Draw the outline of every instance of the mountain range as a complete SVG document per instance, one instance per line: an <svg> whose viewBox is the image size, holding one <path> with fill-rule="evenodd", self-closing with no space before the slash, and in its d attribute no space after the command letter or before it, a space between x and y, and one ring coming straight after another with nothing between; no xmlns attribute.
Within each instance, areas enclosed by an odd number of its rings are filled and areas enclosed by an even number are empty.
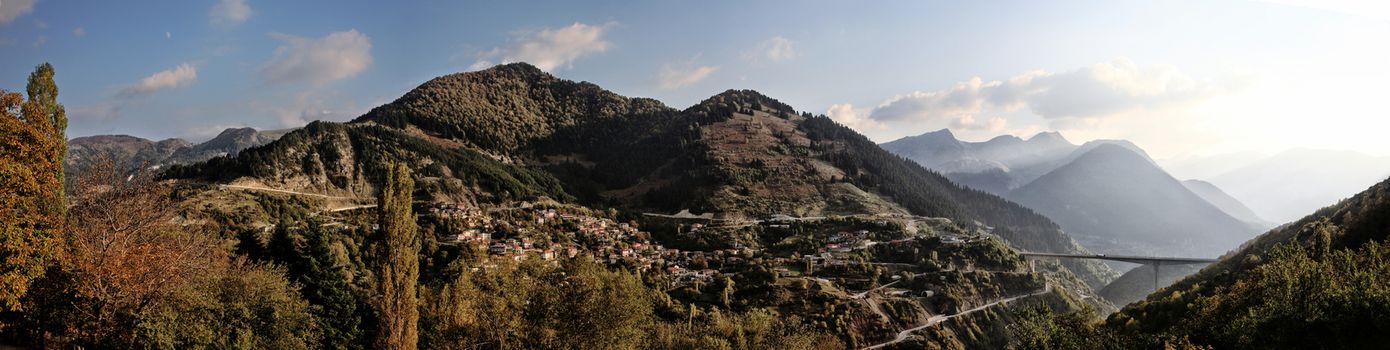
<svg viewBox="0 0 1390 350"><path fill-rule="evenodd" d="M210 140L196 144L177 138L154 141L127 135L99 135L74 138L68 141L67 155L64 159L65 171L69 173L79 173L96 161L106 159L114 162L119 166L132 169L139 166L159 168L177 164L188 164L204 161L218 156L233 155L245 149L270 143L293 129L260 131L250 128L227 128Z"/></svg>
<svg viewBox="0 0 1390 350"><path fill-rule="evenodd" d="M1059 223L1067 232L1089 249L1114 254L1197 256L1218 256L1270 225L1243 205L1210 184L1181 182L1169 175L1138 146L1123 140L1098 140L1075 146L1057 132L1040 133L1026 140L1006 135L983 142L958 141L947 129L884 143L883 148L918 162L961 184L997 194L1031 208Z"/></svg>
<svg viewBox="0 0 1390 350"><path fill-rule="evenodd" d="M542 197L634 212L672 213L682 210L713 214L720 219L762 218L773 215L812 216L898 213L983 223L1011 244L1027 250L1057 252L1085 251L1050 220L1003 198L959 186L934 172L885 151L864 136L823 116L797 113L792 107L751 90L729 90L683 110L668 107L655 100L620 96L590 83L560 79L527 64L520 63L434 78L397 99L347 123L314 122L269 144L191 166L178 166L165 173L169 177L254 185L343 196L365 196L374 192L375 177L388 162L404 161L417 170L419 195L437 200L474 203ZM1114 276L1105 266L1091 262L1067 262L1067 266L1096 289Z"/></svg>
<svg viewBox="0 0 1390 350"><path fill-rule="evenodd" d="M484 208L497 234L515 239L514 214L534 223L591 212L642 225L646 233L623 224L644 247L654 242L723 258L720 269L741 271L708 287L725 291L717 304L698 286L663 297L690 303L689 309L662 310L663 318L681 320L701 304L713 310L764 307L785 315L814 319L813 328L838 331L851 345L1002 347L1019 317L990 306L1034 297L1053 310L1078 310L1081 302L1111 308L1107 301L1123 303L1141 299L1154 273L1145 266L1120 276L1094 260L1026 261L1017 251L1225 257L1206 270L1165 268L1158 278L1178 283L1126 307L1103 327L1163 341L1189 335L1198 343L1243 347L1240 338L1227 338L1221 328L1250 325L1253 314L1230 312L1211 300L1248 304L1277 299L1248 288L1275 275L1297 255L1274 246L1300 245L1322 260L1335 249L1378 249L1386 231L1387 182L1252 241L1246 240L1273 224L1246 198L1288 182L1240 180L1245 177L1303 180L1338 176L1308 163L1295 168L1279 163L1331 157L1338 165L1362 158L1297 153L1270 162L1253 162L1208 181L1176 179L1132 142L1102 139L1076 146L1054 131L1025 139L1006 135L983 142L961 142L946 129L879 145L825 116L810 115L753 90L729 90L680 110L654 100L621 96L590 83L560 79L522 62L435 78L347 123L317 121L293 130L228 129L211 140L195 145L180 139L153 141L118 134L72 139L66 166L78 173L96 159L110 158L128 167L147 166L162 169L161 177L179 184L186 209L232 214L206 221L239 224L238 242L254 242L274 210L285 228L295 216L340 219L343 252L370 248L369 215L342 211L366 208L362 204L311 214L289 210L329 200L371 201L389 165L400 162L413 169L415 201L433 209ZM775 225L750 225L711 241L682 226L667 234L646 218L678 212L720 223L779 222ZM489 245L477 251L441 244L433 234L425 234L426 267L480 254L486 263ZM810 267L814 258L834 260L826 249L865 234L861 250L836 251L859 261ZM454 234L454 221L421 215L421 232ZM940 316L958 320L921 331L932 336L892 339L894 333L924 328ZM853 224L911 233L910 238L880 237ZM560 224L553 243L565 241L579 223ZM274 198L236 191L230 187L269 190ZM510 212L537 203L535 217ZM284 199L287 193L309 194L311 198ZM271 242L295 242L287 233ZM1373 173L1378 167L1369 165L1355 173ZM941 236L915 236L919 229Z"/></svg>
<svg viewBox="0 0 1390 350"><path fill-rule="evenodd" d="M1249 206L1253 212L1266 219L1279 223L1291 222L1325 205L1331 204L1356 193L1369 183L1375 183L1390 177L1390 157L1378 157L1352 151L1325 150L1300 148L1286 151L1233 168L1211 177L1209 181Z"/></svg>

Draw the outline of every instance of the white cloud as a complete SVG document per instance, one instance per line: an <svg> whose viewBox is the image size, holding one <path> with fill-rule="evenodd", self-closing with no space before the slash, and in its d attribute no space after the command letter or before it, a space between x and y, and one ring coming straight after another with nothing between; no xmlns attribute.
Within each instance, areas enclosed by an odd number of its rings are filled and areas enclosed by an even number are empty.
<svg viewBox="0 0 1390 350"><path fill-rule="evenodd" d="M1062 73L1035 71L1016 76L1007 80L986 82L979 78L958 83L952 88L934 91L917 91L892 98L875 108L869 117L882 121L921 121L952 120L964 124L967 117L973 122L975 116L987 111L1010 112L1023 108L1041 117L1055 120L1073 118L1107 118L1135 111L1158 111L1183 107L1230 90L1228 86L1190 78L1170 66L1157 66L1142 70L1129 60L1118 59L1113 62L1096 64L1090 67Z"/></svg>
<svg viewBox="0 0 1390 350"><path fill-rule="evenodd" d="M826 115L833 120L841 124L859 131L878 129L882 128L883 124L869 118L864 111L854 108L852 104L832 104L827 111Z"/></svg>
<svg viewBox="0 0 1390 350"><path fill-rule="evenodd" d="M760 62L765 60L771 62L779 62L792 59L798 56L794 46L795 42L780 36L775 36L762 42L751 51L747 52L743 55L745 59L754 62Z"/></svg>
<svg viewBox="0 0 1390 350"><path fill-rule="evenodd" d="M557 29L548 28L533 32L520 32L515 35L514 41L510 46L496 48L479 54L473 67L490 66L490 61L498 60L502 63L526 62L548 72L561 67L572 67L573 62L581 57L604 52L613 46L602 37L613 23L602 25L590 25L577 22L569 26Z"/></svg>
<svg viewBox="0 0 1390 350"><path fill-rule="evenodd" d="M19 17L32 12L35 2L34 0L0 0L0 25L8 24Z"/></svg>
<svg viewBox="0 0 1390 350"><path fill-rule="evenodd" d="M268 82L277 84L290 83L306 83L318 85L353 77L365 70L372 64L371 43L369 38L355 30L332 33L322 38L308 38L279 34L271 34L275 38L286 42L277 48L272 59L261 68L261 72Z"/></svg>
<svg viewBox="0 0 1390 350"><path fill-rule="evenodd" d="M976 120L975 116L971 115L966 115L951 122L951 127L955 129L979 131L1000 132L1004 131L1008 128L1008 123L1007 119L1000 117L992 117L985 121L981 122Z"/></svg>
<svg viewBox="0 0 1390 350"><path fill-rule="evenodd" d="M355 104L350 103L342 105L335 105L332 101L336 94L331 92L324 92L309 90L298 94L291 100L279 105L269 107L271 113L277 117L281 127L296 127L303 126L315 120L345 121L366 112L357 108Z"/></svg>
<svg viewBox="0 0 1390 350"><path fill-rule="evenodd" d="M670 90L685 87L699 82L718 70L719 66L701 66L696 64L699 54L690 60L673 64L668 63L663 66L658 76L658 86L662 89Z"/></svg>
<svg viewBox="0 0 1390 350"><path fill-rule="evenodd" d="M185 87L190 85L196 81L197 77L197 70L192 64L184 63L173 68L157 72L135 83L122 89L117 95L121 97L133 97L147 95L154 92L165 89Z"/></svg>
<svg viewBox="0 0 1390 350"><path fill-rule="evenodd" d="M494 64L493 62L484 60L479 60L470 65L467 69L467 71L474 71L486 69L493 66Z"/></svg>
<svg viewBox="0 0 1390 350"><path fill-rule="evenodd" d="M72 34L76 37L85 37L87 34L86 30L82 27L78 27L73 29Z"/></svg>
<svg viewBox="0 0 1390 350"><path fill-rule="evenodd" d="M165 37L166 35L166 39L171 39L172 37L172 33L167 31L166 30Z"/></svg>
<svg viewBox="0 0 1390 350"><path fill-rule="evenodd" d="M48 37L40 34L32 44L33 47L37 48L42 46L45 45L48 40Z"/></svg>
<svg viewBox="0 0 1390 350"><path fill-rule="evenodd" d="M241 24L250 18L253 11L243 0L221 0L209 10L209 16L212 24L225 27L229 27Z"/></svg>

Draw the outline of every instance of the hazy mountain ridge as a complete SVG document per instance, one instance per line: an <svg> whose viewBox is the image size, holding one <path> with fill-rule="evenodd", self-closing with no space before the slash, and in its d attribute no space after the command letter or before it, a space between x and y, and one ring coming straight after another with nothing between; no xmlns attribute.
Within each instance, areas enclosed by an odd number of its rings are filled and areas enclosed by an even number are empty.
<svg viewBox="0 0 1390 350"><path fill-rule="evenodd" d="M1067 164L1012 192L1007 196L1056 220L1074 236L1091 237L1135 243L1134 252L1149 255L1188 255L1217 256L1253 236L1255 230L1242 222L1231 217L1189 190L1150 162L1148 158L1120 145L1100 144Z"/></svg>
<svg viewBox="0 0 1390 350"><path fill-rule="evenodd" d="M64 160L65 171L71 173L79 173L97 159L108 158L120 166L132 168L143 165L159 168L171 165L196 163L222 155L234 155L242 150L270 143L293 129L260 131L250 128L228 128L210 140L196 144L177 138L154 141L127 135L99 135L80 137L69 140L68 153Z"/></svg>
<svg viewBox="0 0 1390 350"><path fill-rule="evenodd" d="M934 164L955 182L997 194L1024 204L1052 218L1071 234L1082 236L1090 248L1115 253L1193 255L1174 247L1180 246L1201 249L1204 255L1216 255L1244 240L1243 236L1267 227L1259 224L1241 226L1231 225L1231 221L1252 221L1233 218L1222 206L1228 207L1237 215L1251 216L1239 211L1244 205L1229 202L1211 203L1225 199L1218 188L1212 193L1210 201L1168 176L1143 149L1126 140L1094 140L1078 146L1070 143L1058 133L1039 133L1026 141L1012 136L1002 136L980 143L958 141L947 131L936 131L919 136L905 138L884 144L884 148L914 159ZM964 162L989 162L1007 165L970 173L949 165ZM1167 246L1154 251L1151 242L1135 242L1136 236L1120 233L1139 231L1161 236L1153 240ZM1177 239L1173 235L1182 233L1161 233L1156 227L1164 227L1176 232L1187 232L1186 238ZM1109 222L1117 218L1132 218L1130 223ZM946 151L934 151L929 147L945 147ZM1108 156L1093 156L1097 149ZM1236 239L1219 239L1215 236L1240 237ZM1212 246L1217 240L1228 247ZM1209 240L1202 235L1216 235ZM1111 203L1128 203L1117 207Z"/></svg>
<svg viewBox="0 0 1390 350"><path fill-rule="evenodd" d="M1390 175L1390 157L1376 157L1357 152L1310 149L1293 149L1251 163L1213 177L1209 181L1241 201L1262 218L1279 223L1289 222L1328 203L1333 203L1356 193L1368 183L1378 182Z"/></svg>
<svg viewBox="0 0 1390 350"><path fill-rule="evenodd" d="M1191 191L1229 215L1250 225L1257 228L1261 231L1275 226L1276 224L1260 217L1247 207L1242 202L1226 193L1212 184L1208 182L1200 180L1186 180L1181 183Z"/></svg>

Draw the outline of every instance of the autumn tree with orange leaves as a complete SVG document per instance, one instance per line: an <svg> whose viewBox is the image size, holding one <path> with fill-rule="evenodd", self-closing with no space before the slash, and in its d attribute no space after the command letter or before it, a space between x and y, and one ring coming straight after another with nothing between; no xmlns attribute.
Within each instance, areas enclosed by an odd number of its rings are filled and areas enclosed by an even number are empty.
<svg viewBox="0 0 1390 350"><path fill-rule="evenodd" d="M65 131L67 122L63 106L56 102L58 90L53 80L54 74L52 66L46 63L38 66L29 78L27 101L17 93L0 90L0 310L17 310L23 308L19 301L29 289L32 280L42 275L49 263L60 251L56 234L61 230L66 205L63 190L64 177L62 163L66 146Z"/></svg>

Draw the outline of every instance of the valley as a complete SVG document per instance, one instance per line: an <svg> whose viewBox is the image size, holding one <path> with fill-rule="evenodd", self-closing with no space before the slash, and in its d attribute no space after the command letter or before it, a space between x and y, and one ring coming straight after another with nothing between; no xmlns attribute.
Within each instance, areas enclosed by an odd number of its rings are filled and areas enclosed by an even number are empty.
<svg viewBox="0 0 1390 350"><path fill-rule="evenodd" d="M221 0L149 2L0 0L0 272L0 350L50 349L615 350L1147 350L1384 349L1390 340L1390 124L1379 98L1390 73L1390 10L1368 1L1168 1L848 2L824 1L297 1Z"/></svg>

